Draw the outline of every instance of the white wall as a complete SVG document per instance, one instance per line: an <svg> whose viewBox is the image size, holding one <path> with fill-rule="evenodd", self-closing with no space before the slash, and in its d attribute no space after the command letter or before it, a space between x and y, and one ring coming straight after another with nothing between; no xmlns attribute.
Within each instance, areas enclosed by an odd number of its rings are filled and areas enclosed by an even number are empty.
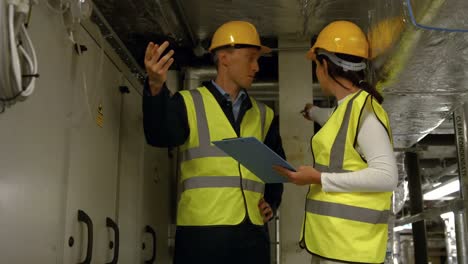
<svg viewBox="0 0 468 264"><path fill-rule="evenodd" d="M169 262L168 236L169 220L168 206L171 194L166 186L172 172L168 165L167 150L150 148L157 153L146 159L150 163L145 164L145 145L141 125L141 99L134 89L142 90L141 86L132 76L128 75L129 71L106 43L96 43L95 39L102 41L91 22L85 23L86 29L79 25L74 38L89 49L81 56L77 55L63 25L60 15L48 9L44 1L38 5L34 6L29 30L38 55L40 77L34 94L23 102L19 102L0 116L0 263L22 264L27 263L77 263L83 259L83 249L86 245L85 227L76 221L77 209L84 209L93 219L95 243L92 264L109 262L113 252L107 246L113 238L112 232L105 226L105 217L110 217L119 224L121 232L120 263L142 263L147 252L140 249L144 238L143 227L150 224L160 234L158 263ZM152 185L145 184L151 175L145 174L144 167L158 166L163 173L161 183ZM104 108L104 124L102 128L96 124L97 108L100 103ZM131 94L122 96L117 89L121 84L130 87ZM74 237L75 243L73 247L67 246L70 235Z"/></svg>
<svg viewBox="0 0 468 264"><path fill-rule="evenodd" d="M305 104L312 101L312 65L305 57L305 51L294 49L279 52L279 89L280 131L287 159L294 166L307 165L311 165L312 159L310 151L310 139L313 134L313 123L304 119L300 113ZM281 264L293 264L310 263L310 256L305 250L301 250L298 245L302 224L304 214L306 194L308 190L308 186L300 187L289 183L284 185L284 191L280 215ZM292 41L285 39L280 39L278 44L279 48L294 47L308 47L310 43L307 41L302 42Z"/></svg>
<svg viewBox="0 0 468 264"><path fill-rule="evenodd" d="M59 17L42 6L35 6L29 30L37 52L41 76L37 82L36 92L24 102L18 103L0 115L0 255L0 263L59 263L63 252L63 239L68 165L70 152L69 147L71 123L72 81L76 66L73 59L72 46L67 39Z"/></svg>
<svg viewBox="0 0 468 264"><path fill-rule="evenodd" d="M131 93L124 96L123 100L123 104L120 145L119 193L118 206L118 222L120 226L121 236L127 238L121 241L120 250L121 254L120 263L140 263L140 254L138 254L141 248L140 242L142 237L140 224L141 220L142 207L135 206L135 201L141 201L142 197L141 190L141 186L143 183L143 165L144 153L143 153L145 142L141 136L143 129L141 125L142 119L141 113L136 111L141 108L138 95L131 91Z"/></svg>

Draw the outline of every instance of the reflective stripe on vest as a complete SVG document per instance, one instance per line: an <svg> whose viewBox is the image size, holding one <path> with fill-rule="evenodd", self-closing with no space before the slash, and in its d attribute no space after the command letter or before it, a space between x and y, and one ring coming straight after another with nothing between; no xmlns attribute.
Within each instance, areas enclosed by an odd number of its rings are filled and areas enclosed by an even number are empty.
<svg viewBox="0 0 468 264"><path fill-rule="evenodd" d="M340 128L330 152L330 164L328 167L328 172L344 172L343 168L344 152L345 152L346 140L352 108L354 100L361 94L362 90L361 90L348 102L343 121L342 122Z"/></svg>
<svg viewBox="0 0 468 264"><path fill-rule="evenodd" d="M187 179L183 183L183 191L190 190L190 189L207 188L233 187L240 187L240 181L239 176L198 176L200 177L195 177ZM265 185L259 182L247 179L242 179L242 186L244 190L260 193L264 192Z"/></svg>
<svg viewBox="0 0 468 264"><path fill-rule="evenodd" d="M335 217L350 220L368 223L375 224L388 224L389 210L382 211L359 207L341 204L321 201L313 200L308 199L306 203L306 211L312 213L320 215Z"/></svg>

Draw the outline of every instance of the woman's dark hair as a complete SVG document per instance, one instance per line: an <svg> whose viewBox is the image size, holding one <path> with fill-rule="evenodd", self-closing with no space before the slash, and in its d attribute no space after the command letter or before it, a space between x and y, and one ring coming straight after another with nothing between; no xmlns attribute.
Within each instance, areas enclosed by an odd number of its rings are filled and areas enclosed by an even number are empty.
<svg viewBox="0 0 468 264"><path fill-rule="evenodd" d="M340 82L335 79L338 77L344 78L352 82L353 85L362 89L369 93L372 96L380 103L384 102L381 94L377 91L373 85L366 81L366 70L356 71L345 71L342 67L337 65L330 60L326 55L320 54L322 55L317 55L317 60L323 65L323 60L327 60L328 70L328 74L339 84L345 88ZM349 62L358 63L365 61L363 58L347 54L335 53L336 56L341 59Z"/></svg>

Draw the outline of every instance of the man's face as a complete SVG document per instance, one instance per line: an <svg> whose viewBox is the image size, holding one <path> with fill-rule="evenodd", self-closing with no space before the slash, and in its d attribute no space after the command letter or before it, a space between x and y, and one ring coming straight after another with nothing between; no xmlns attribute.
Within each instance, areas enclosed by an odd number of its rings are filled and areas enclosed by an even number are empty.
<svg viewBox="0 0 468 264"><path fill-rule="evenodd" d="M240 88L250 88L254 79L256 74L259 70L258 60L261 55L260 50L254 47L235 49L231 52L227 54L228 58L226 65L227 69L227 73L230 79L237 84Z"/></svg>

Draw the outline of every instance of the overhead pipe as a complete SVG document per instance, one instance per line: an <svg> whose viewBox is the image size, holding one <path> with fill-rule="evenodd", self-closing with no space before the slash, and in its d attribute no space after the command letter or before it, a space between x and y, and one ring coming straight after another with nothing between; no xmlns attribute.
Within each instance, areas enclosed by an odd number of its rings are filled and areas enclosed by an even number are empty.
<svg viewBox="0 0 468 264"><path fill-rule="evenodd" d="M207 67L195 68L189 67L191 68L186 68L184 71L184 89L189 90L195 89L199 86L202 81L206 81L215 78L217 74L216 68L214 67Z"/></svg>
<svg viewBox="0 0 468 264"><path fill-rule="evenodd" d="M216 68L212 66L208 67L203 67L195 68L191 67L185 68L184 73L184 89L189 90L198 88L201 82L215 79L217 74ZM263 81L259 82L254 82L252 85L252 89L249 90L249 94L263 100L273 101L277 101L279 96L279 83L276 81ZM324 96L319 84L313 84L312 89L316 99Z"/></svg>
<svg viewBox="0 0 468 264"><path fill-rule="evenodd" d="M184 82L184 89L189 90L198 88L201 82L215 79L217 74L216 67L202 67L200 68L186 68L184 72L185 73ZM252 85L253 90L249 90L249 94L269 95L277 96L279 87L278 82L274 81L268 81L266 82L254 82Z"/></svg>

